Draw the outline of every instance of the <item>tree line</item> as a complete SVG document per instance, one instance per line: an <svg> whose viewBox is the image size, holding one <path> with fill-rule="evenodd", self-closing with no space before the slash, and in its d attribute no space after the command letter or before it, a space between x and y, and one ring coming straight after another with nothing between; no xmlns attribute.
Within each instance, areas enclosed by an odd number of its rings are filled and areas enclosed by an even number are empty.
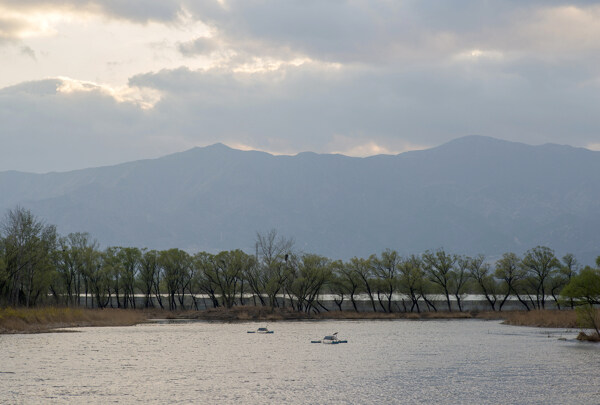
<svg viewBox="0 0 600 405"><path fill-rule="evenodd" d="M155 250L132 247L109 247L102 249L88 233L77 232L62 236L57 233L55 226L46 224L26 209L18 207L8 211L0 227L0 305L18 306L57 305L92 307L146 308L155 307L172 310L200 308L200 300L208 300L210 306L230 308L237 305L288 306L297 311L316 312L328 310L320 300L328 294L340 311L346 304L355 311L360 311L360 297L366 297L369 310L380 312L463 311L463 300L466 294L482 294L492 311L501 311L509 298L514 297L525 310L545 308L549 298L559 308L584 303L591 305L600 304L600 269L586 266L583 270L572 253L557 259L553 250L543 246L532 248L522 256L507 252L493 264L482 255L472 257L450 253L441 249L403 257L391 248L367 258L355 257L347 261L334 260L315 254L297 252L293 239L282 237L274 230L256 235L255 252L247 253L240 250L223 251L217 254L202 252L191 254L180 249ZM443 297L442 304L434 296ZM595 263L600 267L600 256Z"/></svg>

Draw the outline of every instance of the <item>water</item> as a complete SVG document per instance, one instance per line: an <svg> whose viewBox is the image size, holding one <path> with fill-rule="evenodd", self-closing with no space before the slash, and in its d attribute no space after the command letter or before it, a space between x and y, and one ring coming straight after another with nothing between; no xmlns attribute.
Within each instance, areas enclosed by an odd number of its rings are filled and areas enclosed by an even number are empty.
<svg viewBox="0 0 600 405"><path fill-rule="evenodd" d="M28 335L0 335L0 403L7 403L303 403L320 404L357 403L441 403L455 404L540 403L556 404L577 403L600 403L600 378L597 373L600 362L600 345L574 341L575 331L504 326L494 321L461 320L443 321L395 321L335 321L279 322L268 324L275 334L249 334L245 332L266 325L261 323L220 323L146 324L133 327L79 328L77 333L63 333ZM334 332L349 340L348 344L331 345L311 344L310 339L319 339Z"/></svg>

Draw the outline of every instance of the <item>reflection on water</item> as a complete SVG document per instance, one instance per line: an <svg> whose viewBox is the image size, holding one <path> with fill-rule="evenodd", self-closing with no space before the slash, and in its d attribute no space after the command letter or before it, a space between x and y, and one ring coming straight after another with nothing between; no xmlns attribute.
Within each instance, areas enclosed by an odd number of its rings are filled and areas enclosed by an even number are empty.
<svg viewBox="0 0 600 405"><path fill-rule="evenodd" d="M336 321L278 322L267 325L275 334L248 334L247 330L266 325L257 323L218 323L148 324L130 327L76 329L78 333L0 336L0 402L17 403L109 403L151 402L156 403L402 403L600 403L600 386L597 371L600 364L600 346L574 341L577 332L505 326L496 322L471 320L431 321ZM310 344L310 340L319 339L334 332L350 341L343 345Z"/></svg>

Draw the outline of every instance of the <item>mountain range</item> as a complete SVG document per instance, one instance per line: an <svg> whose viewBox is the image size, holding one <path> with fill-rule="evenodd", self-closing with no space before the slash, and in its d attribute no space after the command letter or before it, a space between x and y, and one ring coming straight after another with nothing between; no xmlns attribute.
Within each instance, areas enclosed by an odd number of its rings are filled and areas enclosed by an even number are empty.
<svg viewBox="0 0 600 405"><path fill-rule="evenodd" d="M559 256L570 251L582 262L591 264L600 251L600 152L553 144L534 146L479 136L468 136L425 150L360 158L331 154L301 153L294 156L275 156L264 152L235 150L220 144L168 155L161 158L60 173L37 174L9 171L0 173L0 213L21 205L49 223L57 225L59 233L87 231L104 246L115 245L163 249L176 247L195 252L203 250L213 252L239 248L253 253L257 233L276 229L280 235L293 238L298 251L322 254L333 259L367 256L391 247L404 255L442 248L450 252L471 255L481 253L493 258L510 251L520 254L537 245L550 246Z"/></svg>

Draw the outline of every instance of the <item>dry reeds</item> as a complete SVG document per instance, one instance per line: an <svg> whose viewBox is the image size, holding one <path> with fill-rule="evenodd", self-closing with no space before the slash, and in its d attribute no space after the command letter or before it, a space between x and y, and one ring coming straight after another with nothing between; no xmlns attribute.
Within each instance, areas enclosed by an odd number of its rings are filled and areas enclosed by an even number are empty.
<svg viewBox="0 0 600 405"><path fill-rule="evenodd" d="M509 325L522 326L530 326L556 328L577 328L577 317L575 311L569 310L533 310L531 311L516 311L506 312L504 315L505 319L504 323Z"/></svg>
<svg viewBox="0 0 600 405"><path fill-rule="evenodd" d="M6 308L0 309L0 333L33 333L50 331L59 328L85 326L126 326L136 324L143 321L147 318L147 314L141 311L136 311L117 309L86 309L45 307L43 308Z"/></svg>
<svg viewBox="0 0 600 405"><path fill-rule="evenodd" d="M273 308L261 306L238 306L230 309L221 307L202 311L170 311L154 309L149 310L101 309L85 309L52 307L28 309L22 308L0 308L0 333L26 333L47 332L58 328L88 326L124 326L137 324L151 318L174 319L196 319L231 322L240 321L267 321L313 319L326 320L359 320L409 319L416 320L439 319L471 319L494 320L504 319L504 323L509 325L566 328L576 328L578 325L575 311L567 310L560 311L552 310L494 312L441 312L399 313L332 311L308 314L288 308Z"/></svg>

